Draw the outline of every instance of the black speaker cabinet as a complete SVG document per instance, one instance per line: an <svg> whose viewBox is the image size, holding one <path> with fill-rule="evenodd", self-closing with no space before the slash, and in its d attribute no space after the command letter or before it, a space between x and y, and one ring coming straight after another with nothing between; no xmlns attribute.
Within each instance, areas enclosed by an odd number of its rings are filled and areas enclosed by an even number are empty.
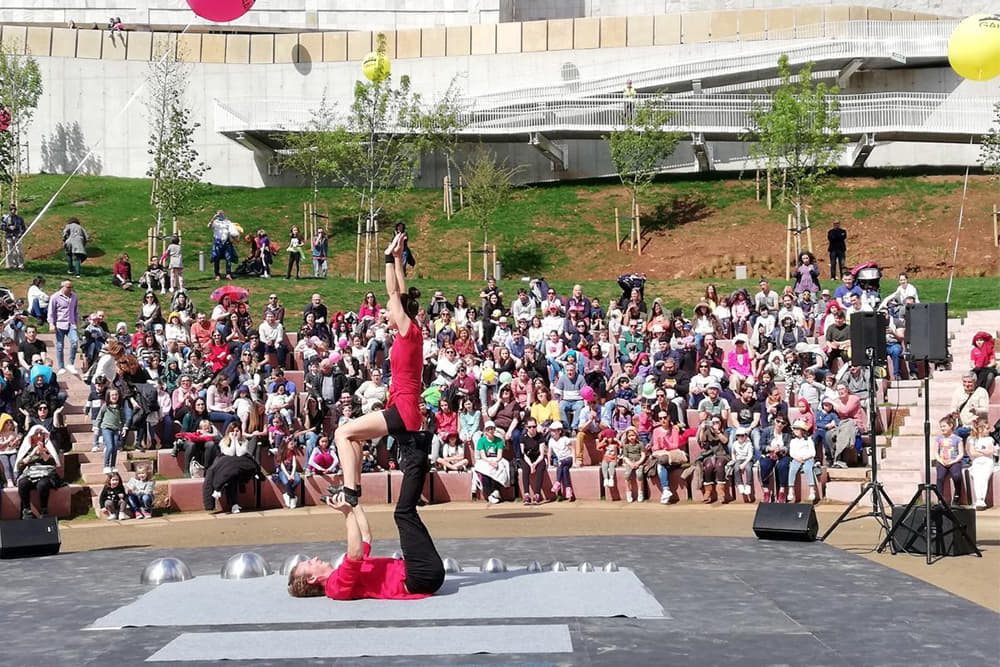
<svg viewBox="0 0 1000 667"><path fill-rule="evenodd" d="M61 545L58 523L54 517L43 519L17 520L0 521L0 558L14 558L53 555L59 552Z"/></svg>
<svg viewBox="0 0 1000 667"><path fill-rule="evenodd" d="M948 360L947 303L932 302L907 305L905 313L905 340L907 351L914 359L944 362Z"/></svg>
<svg viewBox="0 0 1000 667"><path fill-rule="evenodd" d="M887 357L886 336L888 325L888 320L882 313L864 312L856 312L851 315L850 324L851 348L851 365L858 366L884 365ZM870 348L874 350L874 358L869 359L865 352Z"/></svg>
<svg viewBox="0 0 1000 667"><path fill-rule="evenodd" d="M758 507L754 518L753 531L759 539L815 541L818 531L818 522L813 505L804 503L760 503Z"/></svg>
<svg viewBox="0 0 1000 667"><path fill-rule="evenodd" d="M969 543L944 512L940 503L931 506L931 542L932 554L944 556L956 556L974 553L976 537L976 513L972 509L956 507L951 508L958 520L963 523L971 541ZM921 504L914 507L894 533L893 542L898 550L913 553L926 553L926 506ZM893 526L900 524L905 505L893 507Z"/></svg>

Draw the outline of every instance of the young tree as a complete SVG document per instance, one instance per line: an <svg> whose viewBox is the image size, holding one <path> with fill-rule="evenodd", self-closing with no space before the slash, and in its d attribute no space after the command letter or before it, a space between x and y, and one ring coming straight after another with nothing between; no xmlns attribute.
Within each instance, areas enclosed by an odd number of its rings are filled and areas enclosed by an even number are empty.
<svg viewBox="0 0 1000 667"><path fill-rule="evenodd" d="M33 118L34 113L43 90L41 75L36 60L29 55L20 54L15 47L5 43L0 46L0 103L10 115L10 125L0 138L0 180L10 183L10 202L17 202L21 174L25 158L24 154L25 136Z"/></svg>
<svg viewBox="0 0 1000 667"><path fill-rule="evenodd" d="M520 169L516 167L511 168L498 161L495 155L480 145L469 161L464 166L461 172L465 181L465 206L460 213L473 219L483 233L483 250L486 250L493 216L497 209L510 199L513 189L512 178ZM488 278L488 264L484 257L484 279Z"/></svg>
<svg viewBox="0 0 1000 667"><path fill-rule="evenodd" d="M624 101L623 125L604 138L608 143L612 161L622 183L629 192L631 200L631 211L635 210L638 200L646 186L650 183L676 149L684 134L668 130L672 114L662 109L662 98L656 97L637 103L630 98Z"/></svg>
<svg viewBox="0 0 1000 667"><path fill-rule="evenodd" d="M371 281L371 258L377 250L378 216L395 191L412 186L421 152L431 145L434 124L428 125L427 117L440 112L435 106L425 111L420 95L412 92L409 77L401 77L398 86L394 86L390 76L372 81L356 83L352 102L345 123L335 129L331 138L330 174L359 196L361 214L358 225L358 235L365 238L364 260L361 279L365 282ZM385 35L378 34L377 52L384 54L386 49Z"/></svg>
<svg viewBox="0 0 1000 667"><path fill-rule="evenodd" d="M994 122L987 134L983 136L980 153L980 161L985 171L998 175L1000 175L1000 102L994 105Z"/></svg>
<svg viewBox="0 0 1000 667"><path fill-rule="evenodd" d="M162 237L163 217L169 216L175 230L177 217L186 210L193 191L208 168L199 158L193 135L200 124L192 121L184 100L188 79L188 68L171 53L163 53L150 62L147 75L148 95L146 106L151 129L148 150L151 160L147 175L153 179L151 202L157 210L156 234Z"/></svg>
<svg viewBox="0 0 1000 667"><path fill-rule="evenodd" d="M803 208L822 187L825 178L839 163L847 138L841 135L839 105L834 97L839 91L837 87L829 88L824 83L811 81L812 62L800 70L797 82L793 78L787 55L781 55L778 61L778 72L781 82L768 99L754 105L746 138L751 143L750 156L764 163L769 171L773 173L783 170L785 180L784 199L793 209L796 222L796 253L801 252L801 233L803 229Z"/></svg>
<svg viewBox="0 0 1000 667"><path fill-rule="evenodd" d="M336 120L325 94L320 103L311 113L311 118L304 131L286 133L284 140L288 153L281 161L284 166L298 172L309 185L312 190L313 203L317 203L320 182L331 175L333 162L336 157L337 145L333 138L336 127Z"/></svg>

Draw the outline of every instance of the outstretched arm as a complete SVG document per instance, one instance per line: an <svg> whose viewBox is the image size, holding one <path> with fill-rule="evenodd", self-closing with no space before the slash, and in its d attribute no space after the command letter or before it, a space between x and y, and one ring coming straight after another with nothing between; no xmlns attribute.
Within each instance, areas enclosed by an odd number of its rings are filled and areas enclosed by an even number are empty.
<svg viewBox="0 0 1000 667"><path fill-rule="evenodd" d="M366 527L367 521L360 507L354 508L342 499L342 493L334 497L329 497L325 499L327 505L339 511L344 515L347 540L347 546L346 557L352 560L363 560L363 539L358 517L360 515Z"/></svg>
<svg viewBox="0 0 1000 667"><path fill-rule="evenodd" d="M386 287L388 296L387 307L391 323L401 334L405 335L409 325L409 318L403 309L400 297L406 290L402 256L406 238L405 234L399 233L393 239L386 251Z"/></svg>

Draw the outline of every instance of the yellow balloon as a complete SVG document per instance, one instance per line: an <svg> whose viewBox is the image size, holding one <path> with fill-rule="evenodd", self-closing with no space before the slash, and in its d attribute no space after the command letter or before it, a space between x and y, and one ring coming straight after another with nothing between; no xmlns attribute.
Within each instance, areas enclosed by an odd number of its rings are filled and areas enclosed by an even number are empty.
<svg viewBox="0 0 1000 667"><path fill-rule="evenodd" d="M365 77L373 82L379 82L387 78L390 73L390 60L384 53L374 52L370 52L364 58L362 64L362 71Z"/></svg>
<svg viewBox="0 0 1000 667"><path fill-rule="evenodd" d="M989 80L1000 74L1000 13L973 15L963 20L952 33L949 40L948 57L953 70L966 79L981 81Z"/></svg>

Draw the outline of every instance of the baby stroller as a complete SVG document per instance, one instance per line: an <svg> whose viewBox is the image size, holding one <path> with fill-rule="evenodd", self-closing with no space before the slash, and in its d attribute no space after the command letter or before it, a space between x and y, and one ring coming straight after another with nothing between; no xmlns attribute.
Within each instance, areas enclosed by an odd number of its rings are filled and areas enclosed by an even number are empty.
<svg viewBox="0 0 1000 667"><path fill-rule="evenodd" d="M255 277L260 277L263 273L263 263L259 256L257 257L250 257L241 262L237 267L234 272L237 275Z"/></svg>

